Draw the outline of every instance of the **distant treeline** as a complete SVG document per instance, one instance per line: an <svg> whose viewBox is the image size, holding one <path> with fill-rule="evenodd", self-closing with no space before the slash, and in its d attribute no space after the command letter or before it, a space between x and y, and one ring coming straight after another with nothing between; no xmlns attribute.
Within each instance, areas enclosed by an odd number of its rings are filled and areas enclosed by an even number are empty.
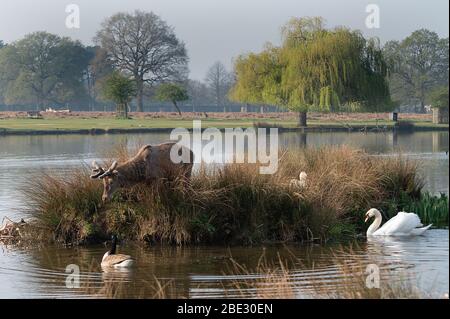
<svg viewBox="0 0 450 319"><path fill-rule="evenodd" d="M340 28L329 30L324 28L322 19L294 19L284 27L284 43L281 48L269 47L264 52L237 57L233 70L227 70L219 60L210 67L203 81L189 79L188 57L184 42L178 39L173 28L153 13L137 11L133 13L118 13L104 21L94 38L95 46L86 46L72 39L41 31L30 33L23 38L11 43L0 42L0 110L15 111L22 110L69 109L79 111L112 111L117 107L103 95L106 80L117 70L136 83L136 96L130 105L131 111L175 111L173 103L156 101L155 93L161 84L173 82L186 88L188 99L178 103L181 111L264 111L279 110L274 107L264 107L260 104L269 105L288 106L292 109L301 110L302 104L313 103L332 107L341 99L345 100L350 92L361 100L368 98L360 91L341 74L341 66L352 65L353 61L346 62L349 47L345 43L366 42L360 33ZM388 79L387 95L397 106L413 105L423 112L425 105L429 104L433 93L448 86L448 38L441 38L434 32L420 28L402 41L390 41L378 49L376 41L369 40L363 49L368 58L362 61L367 82L377 74ZM307 94L305 81L293 71L296 67L306 69L301 63L322 69L328 74L328 64L320 65L305 60L312 55L306 52L314 46L321 49L315 53L335 62L336 78L320 90L315 87L317 72L304 79L311 79L309 85L314 92ZM335 49L326 48L328 42L332 45L341 45L343 58L339 58ZM289 61L289 66L273 63L279 56ZM259 66L262 70L255 70L255 66ZM367 94L377 92L370 89Z"/></svg>
<svg viewBox="0 0 450 319"><path fill-rule="evenodd" d="M99 46L83 46L80 42L43 32L37 32L26 36L22 39L11 44L7 45L0 41L0 110L7 111L46 110L46 108L61 109L70 109L76 111L112 111L117 108L114 103L105 99L102 95L102 86L106 78L116 69L109 59L107 53ZM228 91L231 86L231 73L227 71L221 62L216 62L209 70L203 82L186 78L181 78L180 82L187 88L189 100L180 103L180 108L184 111L207 111L211 112L224 111L240 111L241 105L228 100L227 95ZM170 103L159 102L153 99L154 90L157 86L158 82L150 86L144 86L143 103L143 111L171 111L174 106ZM136 101L132 101L131 109L136 110ZM47 61L40 61L40 57L46 57ZM261 107L253 107L259 111ZM32 64L35 60L37 65Z"/></svg>
<svg viewBox="0 0 450 319"><path fill-rule="evenodd" d="M0 110L44 110L48 108L68 108L82 111L99 110L113 110L116 106L103 95L105 81L116 71L126 75L136 83L137 91L136 98L130 105L132 110L145 111L170 111L173 104L159 102L154 99L155 91L160 83L175 82L186 88L189 99L180 103L181 110L216 111L240 110L240 105L229 101L226 94L234 82L232 74L218 61L211 66L203 81L189 79L187 66L188 58L184 43L177 38L172 27L169 26L155 14L139 11L132 14L118 13L105 20L94 39L95 46L86 46L78 41L41 31L28 34L23 38L7 44L0 40Z"/></svg>

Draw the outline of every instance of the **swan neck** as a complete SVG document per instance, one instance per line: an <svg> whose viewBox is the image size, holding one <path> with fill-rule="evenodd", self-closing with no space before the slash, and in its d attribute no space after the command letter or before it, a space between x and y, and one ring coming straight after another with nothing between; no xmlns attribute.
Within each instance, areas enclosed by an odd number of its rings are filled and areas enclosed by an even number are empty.
<svg viewBox="0 0 450 319"><path fill-rule="evenodd" d="M380 213L378 212L376 212L375 218L374 220L367 230L367 236L373 235L372 234L376 231L378 230L380 226L382 221L382 217Z"/></svg>

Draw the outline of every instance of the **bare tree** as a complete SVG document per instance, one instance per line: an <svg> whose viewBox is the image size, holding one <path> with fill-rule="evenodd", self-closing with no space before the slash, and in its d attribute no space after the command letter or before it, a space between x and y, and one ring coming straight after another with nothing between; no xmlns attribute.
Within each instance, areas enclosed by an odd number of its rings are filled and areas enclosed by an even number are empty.
<svg viewBox="0 0 450 319"><path fill-rule="evenodd" d="M96 104L102 90L102 86L106 80L111 74L113 71L113 67L109 60L108 61L107 53L105 50L99 47L88 47L87 49L92 57L85 71L84 78L86 84L87 92L89 96L89 110L93 112L93 109Z"/></svg>
<svg viewBox="0 0 450 319"><path fill-rule="evenodd" d="M204 83L197 80L191 80L191 79L187 81L187 87L189 98L189 102L191 103L193 112L197 112L196 111L200 105L206 105L211 102L210 101L210 96L208 87Z"/></svg>
<svg viewBox="0 0 450 319"><path fill-rule="evenodd" d="M137 10L133 14L125 13L117 13L103 22L102 28L97 34L95 41L99 44L108 52L109 58L116 68L132 75L136 83L137 91L137 111L143 111L144 84L152 87L155 83L178 80L187 74L187 65L188 59L184 43L177 39L172 27L168 26L161 18L154 14Z"/></svg>
<svg viewBox="0 0 450 319"><path fill-rule="evenodd" d="M215 102L218 107L223 106L224 113L226 112L226 108L227 94L230 88L231 88L232 78L231 74L227 71L225 67L221 62L217 61L210 67L208 71L206 76L205 81L212 92Z"/></svg>

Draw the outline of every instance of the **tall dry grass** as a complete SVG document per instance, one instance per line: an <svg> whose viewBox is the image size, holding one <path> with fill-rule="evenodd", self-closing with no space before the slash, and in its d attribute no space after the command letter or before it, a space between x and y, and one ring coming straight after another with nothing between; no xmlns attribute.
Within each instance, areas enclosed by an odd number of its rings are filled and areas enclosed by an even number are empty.
<svg viewBox="0 0 450 319"><path fill-rule="evenodd" d="M392 202L401 195L413 198L419 196L422 183L417 174L416 164L403 158L388 158L372 157L362 151L346 147L324 147L324 148L280 152L278 171L272 175L260 175L258 164L230 164L212 171L203 167L194 174L189 185L176 181L171 183L160 181L151 185L141 185L119 191L110 203L103 205L101 201L102 183L97 180L89 180L89 167L82 167L62 176L43 174L32 177L26 191L30 201L30 211L41 226L47 228L56 241L76 243L107 238L110 233L115 233L126 239L182 244L193 243L228 243L251 244L269 241L282 241L325 240L346 235L353 235L360 230L363 213L372 207L392 209ZM290 180L297 177L302 170L308 173L307 186L302 188L290 186ZM125 160L132 154L125 147L120 147L106 158Z"/></svg>

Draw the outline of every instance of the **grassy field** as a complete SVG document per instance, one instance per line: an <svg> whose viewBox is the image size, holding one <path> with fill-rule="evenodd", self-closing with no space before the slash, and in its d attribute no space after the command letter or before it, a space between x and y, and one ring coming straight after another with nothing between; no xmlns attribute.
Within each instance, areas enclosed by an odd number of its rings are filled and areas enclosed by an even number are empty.
<svg viewBox="0 0 450 319"><path fill-rule="evenodd" d="M131 130L136 129L160 129L181 127L182 128L191 128L193 119L202 119L202 128L215 127L220 128L231 127L248 127L256 125L263 126L274 126L286 128L297 128L297 118L285 115L279 116L275 114L260 117L243 115L239 118L239 113L227 116L212 114L207 118L201 115L188 114L180 118L170 116L158 117L151 113L146 113L147 115L136 116L132 119L116 119L109 114L109 116L90 116L85 113L81 116L77 115L44 117L43 119L32 119L21 117L0 117L0 132L18 132L61 131L91 130L96 129L106 130L115 129ZM365 127L370 128L391 128L396 124L385 116L378 118L371 116L350 116L346 117L332 116L313 116L308 119L308 127L313 128L353 128L357 129ZM432 123L428 117L406 117L400 124L404 124L413 129L441 128L448 129L448 125L437 125Z"/></svg>

